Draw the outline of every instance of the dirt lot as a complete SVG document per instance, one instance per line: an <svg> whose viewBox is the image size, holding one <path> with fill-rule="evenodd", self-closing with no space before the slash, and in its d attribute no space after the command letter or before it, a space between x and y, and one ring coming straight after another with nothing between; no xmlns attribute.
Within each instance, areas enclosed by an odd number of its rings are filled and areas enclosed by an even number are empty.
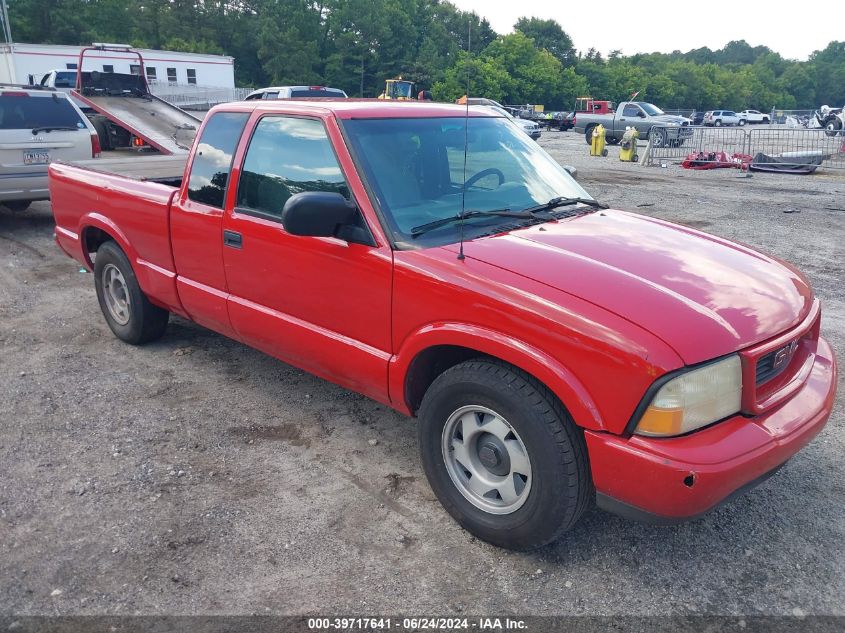
<svg viewBox="0 0 845 633"><path fill-rule="evenodd" d="M172 322L166 338L138 349L116 341L100 316L91 277L54 247L49 203L39 203L22 215L0 210L0 614L398 613L411 614L845 614L845 409L842 397L824 433L762 487L695 522L670 528L644 527L594 510L556 545L531 554L514 554L480 543L456 526L434 499L418 464L414 421L180 319ZM845 349L845 174L820 173L810 177L758 175L746 180L732 171L697 173L622 164L615 157L590 159L582 137L553 131L540 140L560 161L578 166L581 183L600 200L745 242L797 264L810 278L824 305L823 333L840 353Z"/></svg>

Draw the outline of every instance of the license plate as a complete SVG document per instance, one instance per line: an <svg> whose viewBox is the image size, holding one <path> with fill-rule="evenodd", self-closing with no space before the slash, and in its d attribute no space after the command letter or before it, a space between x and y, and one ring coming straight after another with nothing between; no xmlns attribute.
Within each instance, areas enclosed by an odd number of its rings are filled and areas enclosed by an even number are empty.
<svg viewBox="0 0 845 633"><path fill-rule="evenodd" d="M26 151L23 153L24 165L43 164L48 164L50 161L50 156L48 151Z"/></svg>

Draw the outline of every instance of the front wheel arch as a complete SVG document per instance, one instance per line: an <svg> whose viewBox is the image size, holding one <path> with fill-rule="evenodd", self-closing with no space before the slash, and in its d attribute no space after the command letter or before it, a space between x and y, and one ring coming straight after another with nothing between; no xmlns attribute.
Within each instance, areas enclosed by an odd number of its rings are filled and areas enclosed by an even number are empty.
<svg viewBox="0 0 845 633"><path fill-rule="evenodd" d="M522 342L514 341L494 331L474 329L471 340L467 339L467 326L460 324L444 324L437 327L423 328L407 341L393 359L389 368L391 398L396 408L406 414L415 416L428 388L440 374L462 361L481 357L503 362L529 375L547 388L569 412L577 425L586 429L603 431L607 429L598 407L581 381L562 363Z"/></svg>

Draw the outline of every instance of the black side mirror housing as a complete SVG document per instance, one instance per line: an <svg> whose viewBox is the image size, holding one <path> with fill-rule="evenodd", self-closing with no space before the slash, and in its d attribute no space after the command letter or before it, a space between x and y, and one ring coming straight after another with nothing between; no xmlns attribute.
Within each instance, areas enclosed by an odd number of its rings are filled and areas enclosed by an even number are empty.
<svg viewBox="0 0 845 633"><path fill-rule="evenodd" d="M281 218L283 229L293 235L319 237L336 237L352 242L375 245L374 240L367 230L358 226L359 211L355 204L349 201L337 192L301 192L291 196L284 205Z"/></svg>
<svg viewBox="0 0 845 633"><path fill-rule="evenodd" d="M642 111L639 111L638 113L638 117L642 118L646 118L646 114Z"/></svg>

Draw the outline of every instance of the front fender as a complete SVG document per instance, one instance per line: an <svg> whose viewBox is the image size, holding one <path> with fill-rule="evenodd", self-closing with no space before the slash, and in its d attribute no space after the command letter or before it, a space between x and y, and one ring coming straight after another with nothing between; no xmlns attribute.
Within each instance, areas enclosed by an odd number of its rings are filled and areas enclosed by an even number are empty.
<svg viewBox="0 0 845 633"><path fill-rule="evenodd" d="M414 332L404 340L397 354L393 356L389 364L388 375L390 398L396 408L410 416L414 413L405 391L406 380L413 361L421 352L431 347L446 345L464 347L505 361L530 374L547 386L562 402L578 426L597 431L606 430L599 410L586 388L568 368L544 352L508 335L467 323L437 323L424 326Z"/></svg>

